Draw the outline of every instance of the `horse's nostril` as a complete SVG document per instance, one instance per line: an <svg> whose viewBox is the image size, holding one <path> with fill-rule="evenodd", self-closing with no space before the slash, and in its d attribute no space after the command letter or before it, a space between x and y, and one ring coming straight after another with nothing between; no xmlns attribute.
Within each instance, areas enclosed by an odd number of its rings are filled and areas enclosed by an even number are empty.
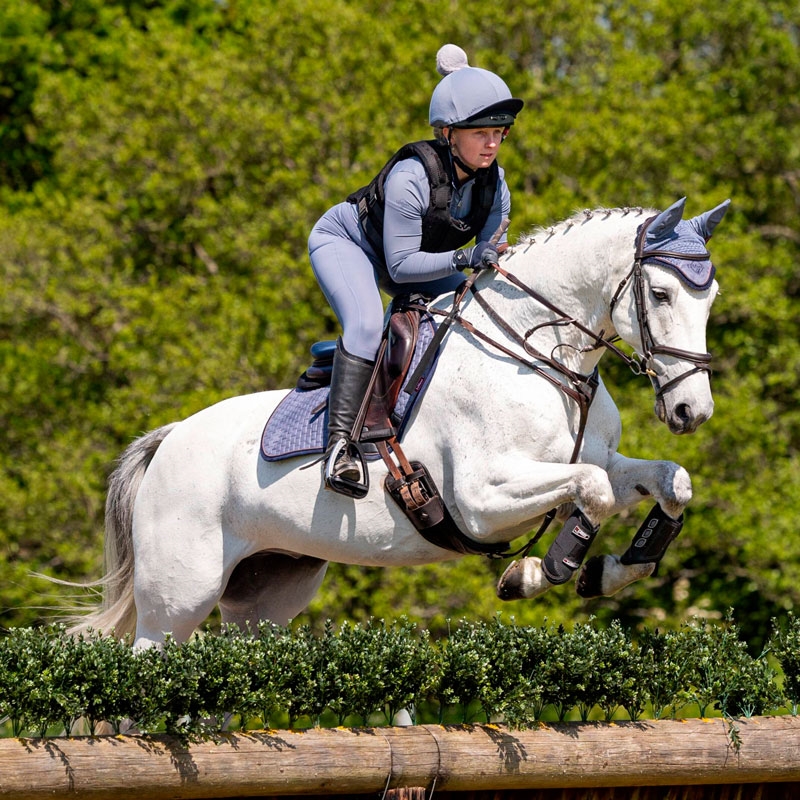
<svg viewBox="0 0 800 800"><path fill-rule="evenodd" d="M682 403L677 405L675 409L675 413L677 417L686 422L691 421L692 417L691 407L686 403Z"/></svg>

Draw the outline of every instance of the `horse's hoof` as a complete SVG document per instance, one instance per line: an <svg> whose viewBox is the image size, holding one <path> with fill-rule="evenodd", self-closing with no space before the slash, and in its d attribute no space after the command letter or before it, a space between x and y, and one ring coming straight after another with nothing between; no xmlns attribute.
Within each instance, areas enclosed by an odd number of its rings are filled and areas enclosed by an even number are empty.
<svg viewBox="0 0 800 800"><path fill-rule="evenodd" d="M530 557L513 562L508 566L498 582L496 592L498 597L503 600L529 599L542 594L554 586L544 575L541 568L541 559L534 557Z"/></svg>
<svg viewBox="0 0 800 800"><path fill-rule="evenodd" d="M602 580L604 569L604 562L605 556L592 556L583 566L578 576L576 583L576 591L578 595L584 598L593 598L603 595L602 588Z"/></svg>
<svg viewBox="0 0 800 800"><path fill-rule="evenodd" d="M505 570L498 583L496 589L496 593L499 599L506 601L524 598L521 593L522 571L518 561L513 561Z"/></svg>

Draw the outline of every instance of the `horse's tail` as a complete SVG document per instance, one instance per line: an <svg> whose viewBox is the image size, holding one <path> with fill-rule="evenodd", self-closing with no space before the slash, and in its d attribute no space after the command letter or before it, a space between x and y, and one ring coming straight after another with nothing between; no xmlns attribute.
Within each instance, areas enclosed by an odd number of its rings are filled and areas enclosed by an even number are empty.
<svg viewBox="0 0 800 800"><path fill-rule="evenodd" d="M98 583L88 585L102 587L103 601L98 609L88 614L73 617L70 632L76 635L91 630L115 635L121 637L134 633L136 625L136 612L133 587L134 569L134 558L132 534L134 502L144 475L158 448L169 433L179 423L172 423L149 432L132 442L120 457L114 470L110 476L105 511L105 532L104 547L105 575Z"/></svg>

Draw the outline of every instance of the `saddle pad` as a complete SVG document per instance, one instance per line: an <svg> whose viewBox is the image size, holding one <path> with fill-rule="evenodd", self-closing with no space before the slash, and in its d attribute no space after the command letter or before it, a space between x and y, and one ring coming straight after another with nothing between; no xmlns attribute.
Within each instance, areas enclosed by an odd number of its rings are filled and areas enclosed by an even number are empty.
<svg viewBox="0 0 800 800"><path fill-rule="evenodd" d="M267 422L262 435L261 446L262 457L269 461L277 461L297 456L323 453L327 442L327 401L329 386L304 391L295 388L282 400ZM399 395L393 414L393 421L398 430L397 439L401 440L405 424L416 402L434 371L437 359L435 358L419 383L409 395L405 384ZM435 332L437 326L432 316L425 312L420 319L418 339L406 379L413 374ZM365 448L367 458L379 458L377 451L371 444Z"/></svg>

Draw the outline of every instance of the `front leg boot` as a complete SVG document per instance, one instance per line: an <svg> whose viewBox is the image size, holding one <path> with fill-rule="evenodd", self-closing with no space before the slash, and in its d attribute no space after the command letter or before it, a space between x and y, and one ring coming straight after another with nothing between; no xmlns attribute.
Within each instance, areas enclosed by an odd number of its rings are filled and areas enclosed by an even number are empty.
<svg viewBox="0 0 800 800"><path fill-rule="evenodd" d="M564 525L549 549L542 562L542 570L549 581L556 586L567 582L581 565L600 527L592 524L580 510L576 509Z"/></svg>

